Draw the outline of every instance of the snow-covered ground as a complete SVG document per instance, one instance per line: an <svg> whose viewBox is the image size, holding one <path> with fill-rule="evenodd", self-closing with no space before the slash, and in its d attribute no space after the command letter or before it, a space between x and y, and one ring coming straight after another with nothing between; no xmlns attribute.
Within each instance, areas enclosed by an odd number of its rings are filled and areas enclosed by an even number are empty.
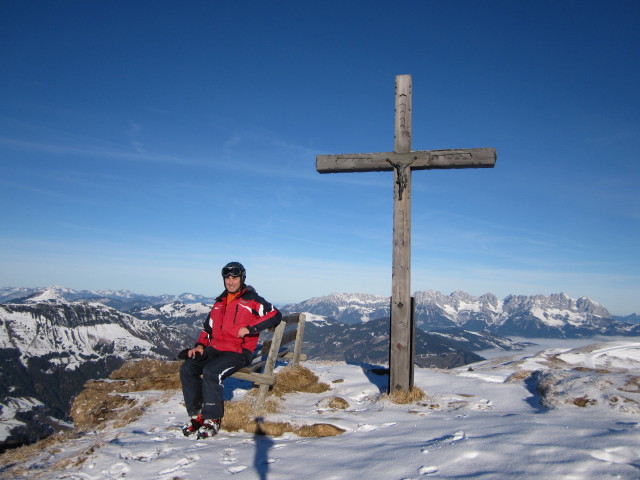
<svg viewBox="0 0 640 480"><path fill-rule="evenodd" d="M640 341L626 339L570 348L567 343L538 354L524 352L452 370L415 369L415 384L430 395L428 399L409 405L398 405L380 398L386 379L371 372L365 365L308 361L304 364L332 388L323 394L300 393L288 395L279 414L268 415L268 419L300 424L329 423L347 430L338 437L302 438L289 433L279 437L257 436L243 432L223 432L208 441L184 437L177 427L186 419L180 393L144 392L139 395L162 399L152 404L142 418L120 429L109 429L79 438L30 460L24 478L28 480L46 472L46 480L106 480L128 478L137 480L236 479L284 480L317 479L325 480L480 479L640 479ZM522 370L555 370L566 383L550 392L553 408L545 409L531 383L511 376ZM327 398L338 396L350 403L346 410L327 410ZM598 401L579 407L570 400L582 395ZM229 396L241 397L245 390L229 388ZM579 391L572 392L573 382L580 375ZM626 401L611 402L611 391Z"/></svg>

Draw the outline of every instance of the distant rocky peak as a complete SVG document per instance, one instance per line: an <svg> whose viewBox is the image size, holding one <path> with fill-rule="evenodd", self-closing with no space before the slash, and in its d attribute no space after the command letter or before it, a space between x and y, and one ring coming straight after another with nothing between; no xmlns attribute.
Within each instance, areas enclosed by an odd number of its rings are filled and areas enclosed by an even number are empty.
<svg viewBox="0 0 640 480"><path fill-rule="evenodd" d="M592 300L587 297L581 297L576 300L576 307L579 311L583 311L589 313L600 316L607 317L611 316L608 310L600 305L600 304Z"/></svg>
<svg viewBox="0 0 640 480"><path fill-rule="evenodd" d="M537 307L544 309L556 309L570 312L587 313L601 317L610 318L611 316L608 310L586 297L575 299L564 293L555 293L548 296L542 295L527 296L521 295L510 295L504 299L505 306L505 310L529 309Z"/></svg>
<svg viewBox="0 0 640 480"><path fill-rule="evenodd" d="M460 290L447 295L437 291L429 290L414 292L416 326L424 329L449 328L457 327L475 331L489 330L493 333L506 336L575 337L600 334L607 335L636 335L639 327L617 321L602 306L586 297L576 299L563 292L547 295L510 295L501 301L493 293L486 293L479 297ZM359 324L378 319L388 319L390 315L390 298L364 294L333 293L327 296L314 298L297 304L283 306L286 312L301 311L323 316L329 319L349 324Z"/></svg>

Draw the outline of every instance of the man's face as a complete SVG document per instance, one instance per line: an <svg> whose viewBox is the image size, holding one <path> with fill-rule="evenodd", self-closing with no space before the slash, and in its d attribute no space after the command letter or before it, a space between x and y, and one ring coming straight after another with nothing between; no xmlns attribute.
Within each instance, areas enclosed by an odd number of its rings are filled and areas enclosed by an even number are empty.
<svg viewBox="0 0 640 480"><path fill-rule="evenodd" d="M240 290L241 286L241 277L240 277L229 276L224 278L225 287L228 292L234 294L232 293L236 293Z"/></svg>

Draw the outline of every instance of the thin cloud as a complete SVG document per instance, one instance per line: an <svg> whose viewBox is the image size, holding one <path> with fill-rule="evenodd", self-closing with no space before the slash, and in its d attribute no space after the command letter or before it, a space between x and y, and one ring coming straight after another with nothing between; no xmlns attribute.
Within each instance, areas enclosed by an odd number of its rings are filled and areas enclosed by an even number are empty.
<svg viewBox="0 0 640 480"><path fill-rule="evenodd" d="M68 155L100 158L120 160L130 160L148 163L159 163L183 165L193 165L198 163L179 157L161 154L151 154L127 151L115 149L106 149L89 146L73 146L18 140L12 138L0 137L0 145L10 148L18 150L37 152L53 155Z"/></svg>

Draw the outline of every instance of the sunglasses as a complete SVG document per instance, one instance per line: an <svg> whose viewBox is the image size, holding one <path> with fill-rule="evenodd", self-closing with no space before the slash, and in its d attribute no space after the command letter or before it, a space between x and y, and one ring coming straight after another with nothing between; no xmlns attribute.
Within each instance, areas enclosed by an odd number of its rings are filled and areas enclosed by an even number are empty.
<svg viewBox="0 0 640 480"><path fill-rule="evenodd" d="M229 277L238 277L242 276L242 271L240 268L233 266L235 267L224 267L222 270L222 275L224 278Z"/></svg>

